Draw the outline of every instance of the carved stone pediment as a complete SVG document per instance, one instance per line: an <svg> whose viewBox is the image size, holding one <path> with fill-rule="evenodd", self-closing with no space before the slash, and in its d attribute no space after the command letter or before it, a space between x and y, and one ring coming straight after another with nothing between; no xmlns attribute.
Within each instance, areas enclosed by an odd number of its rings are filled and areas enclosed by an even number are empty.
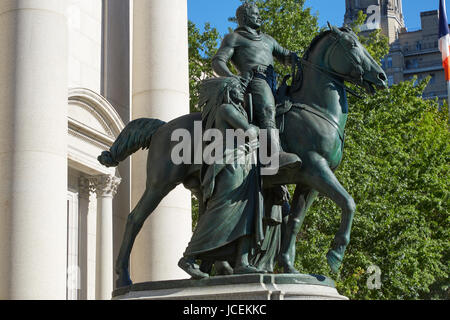
<svg viewBox="0 0 450 320"><path fill-rule="evenodd" d="M69 134L68 149L68 160L70 166L90 175L107 174L113 174L114 170L105 168L98 163L97 156L104 150L108 150L124 127L124 123L112 105L102 96L88 89L80 88L69 89L68 110L68 130Z"/></svg>

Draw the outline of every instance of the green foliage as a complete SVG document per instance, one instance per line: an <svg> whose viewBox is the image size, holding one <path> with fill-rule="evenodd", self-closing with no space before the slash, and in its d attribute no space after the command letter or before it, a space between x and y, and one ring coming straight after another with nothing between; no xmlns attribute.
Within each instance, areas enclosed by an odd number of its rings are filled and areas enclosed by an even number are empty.
<svg viewBox="0 0 450 320"><path fill-rule="evenodd" d="M450 186L449 173L450 151L450 135L447 125L447 113L438 111L439 107L436 101L424 101L421 97L426 81L415 87L414 81L401 83L364 100L351 100L344 159L336 174L341 183L353 196L357 204L357 211L352 232L352 237L337 284L340 292L352 299L449 299L449 246L450 233L449 200ZM298 241L298 268L304 272L311 272L329 274L329 269L326 265L325 255L339 226L340 210L329 200L320 198L313 206L307 216ZM371 265L380 266L382 286L380 290L369 290L367 284L368 275L365 270Z"/></svg>
<svg viewBox="0 0 450 320"><path fill-rule="evenodd" d="M359 40L366 48L371 55L376 61L380 63L381 59L385 57L389 52L389 41L387 37L383 35L381 30L373 30L367 37L359 35Z"/></svg>
<svg viewBox="0 0 450 320"><path fill-rule="evenodd" d="M197 224L199 216L199 200L194 196L192 196L192 217L192 230L194 230Z"/></svg>
<svg viewBox="0 0 450 320"><path fill-rule="evenodd" d="M260 12L263 23L261 28L263 32L272 36L282 47L295 52L301 57L304 51L308 47L312 40L319 33L318 18L311 14L311 8L304 8L305 0L257 0L252 2L256 4L260 10ZM276 61L275 68L279 75L291 74L290 66L284 66Z"/></svg>
<svg viewBox="0 0 450 320"><path fill-rule="evenodd" d="M368 51L376 61L380 62L382 58L388 54L389 50L389 41L387 37L381 33L383 32L379 29L372 31L368 36L364 36L360 35L360 26L364 24L366 20L367 16L363 12L359 10L357 19L349 26L359 36L359 40L361 44L365 46Z"/></svg>
<svg viewBox="0 0 450 320"><path fill-rule="evenodd" d="M214 74L211 65L211 60L216 52L220 38L219 34L216 28L211 27L210 23L206 23L203 31L200 31L193 22L189 21L188 24L189 59L189 77L190 99L190 108L191 112L195 112L199 111L197 107L199 96L198 97L199 85L201 80L209 77L213 77Z"/></svg>

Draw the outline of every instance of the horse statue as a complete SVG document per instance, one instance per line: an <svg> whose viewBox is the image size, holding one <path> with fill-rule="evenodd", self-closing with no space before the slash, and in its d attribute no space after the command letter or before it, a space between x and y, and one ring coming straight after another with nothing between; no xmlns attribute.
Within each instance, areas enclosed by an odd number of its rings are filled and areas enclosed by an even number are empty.
<svg viewBox="0 0 450 320"><path fill-rule="evenodd" d="M319 193L329 198L337 204L342 211L340 226L336 234L332 245L326 256L328 264L333 272L337 272L342 262L346 248L349 244L351 228L355 210L355 202L333 173L341 162L345 138L344 131L348 115L347 89L344 80L365 89L371 95L378 89L386 88L387 78L383 70L358 40L357 36L348 27L339 28L329 25L329 30L323 31L314 39L301 60L303 75L294 77L284 104L277 109L277 122L284 129L280 133L283 149L288 152L298 155L303 162L302 167L293 172L281 172L276 175L263 177L263 186L268 187L276 185L295 184L296 188L293 197L288 221L282 238L278 261L285 273L299 273L294 267L296 237L309 208ZM129 259L134 241L144 222L168 193L181 183L198 197L201 211L200 170L201 164L174 164L171 160L171 150L177 142L171 141L172 132L179 128L187 129L193 135L195 121L201 121L201 113L193 113L175 119L167 123L156 119L138 119L129 123L108 151L103 152L98 158L103 165L116 166L130 155L140 149L148 149L146 189L137 205L128 216L123 240L115 267L118 276L117 287L126 286L132 284L129 274Z"/></svg>

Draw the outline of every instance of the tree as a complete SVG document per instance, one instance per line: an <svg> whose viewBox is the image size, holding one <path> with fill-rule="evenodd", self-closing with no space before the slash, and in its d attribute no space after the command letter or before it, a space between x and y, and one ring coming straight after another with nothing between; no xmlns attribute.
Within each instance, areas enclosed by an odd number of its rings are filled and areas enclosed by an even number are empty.
<svg viewBox="0 0 450 320"><path fill-rule="evenodd" d="M376 61L380 61L389 51L389 42L388 37L385 36L380 29L373 30L368 36L364 36L360 35L361 29L360 27L364 24L368 16L362 12L364 11L359 11L356 19L352 23L349 27L357 34L362 45L364 45L372 56Z"/></svg>
<svg viewBox="0 0 450 320"><path fill-rule="evenodd" d="M190 108L191 112L195 112L199 111L197 107L198 103L198 91L201 80L214 76L211 64L211 60L217 50L218 43L220 39L219 33L216 28L211 27L210 23L206 23L202 32L197 27L193 22L188 21L188 32L189 54L189 78L190 100Z"/></svg>

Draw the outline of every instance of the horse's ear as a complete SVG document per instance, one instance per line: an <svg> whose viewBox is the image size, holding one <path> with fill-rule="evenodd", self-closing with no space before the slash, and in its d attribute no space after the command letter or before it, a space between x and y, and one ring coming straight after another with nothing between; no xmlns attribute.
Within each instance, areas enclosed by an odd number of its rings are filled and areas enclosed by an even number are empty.
<svg viewBox="0 0 450 320"><path fill-rule="evenodd" d="M332 26L328 20L327 22L328 26L330 30L332 30Z"/></svg>
<svg viewBox="0 0 450 320"><path fill-rule="evenodd" d="M328 24L331 31L336 34L339 35L343 32L338 28L337 27L330 24Z"/></svg>

